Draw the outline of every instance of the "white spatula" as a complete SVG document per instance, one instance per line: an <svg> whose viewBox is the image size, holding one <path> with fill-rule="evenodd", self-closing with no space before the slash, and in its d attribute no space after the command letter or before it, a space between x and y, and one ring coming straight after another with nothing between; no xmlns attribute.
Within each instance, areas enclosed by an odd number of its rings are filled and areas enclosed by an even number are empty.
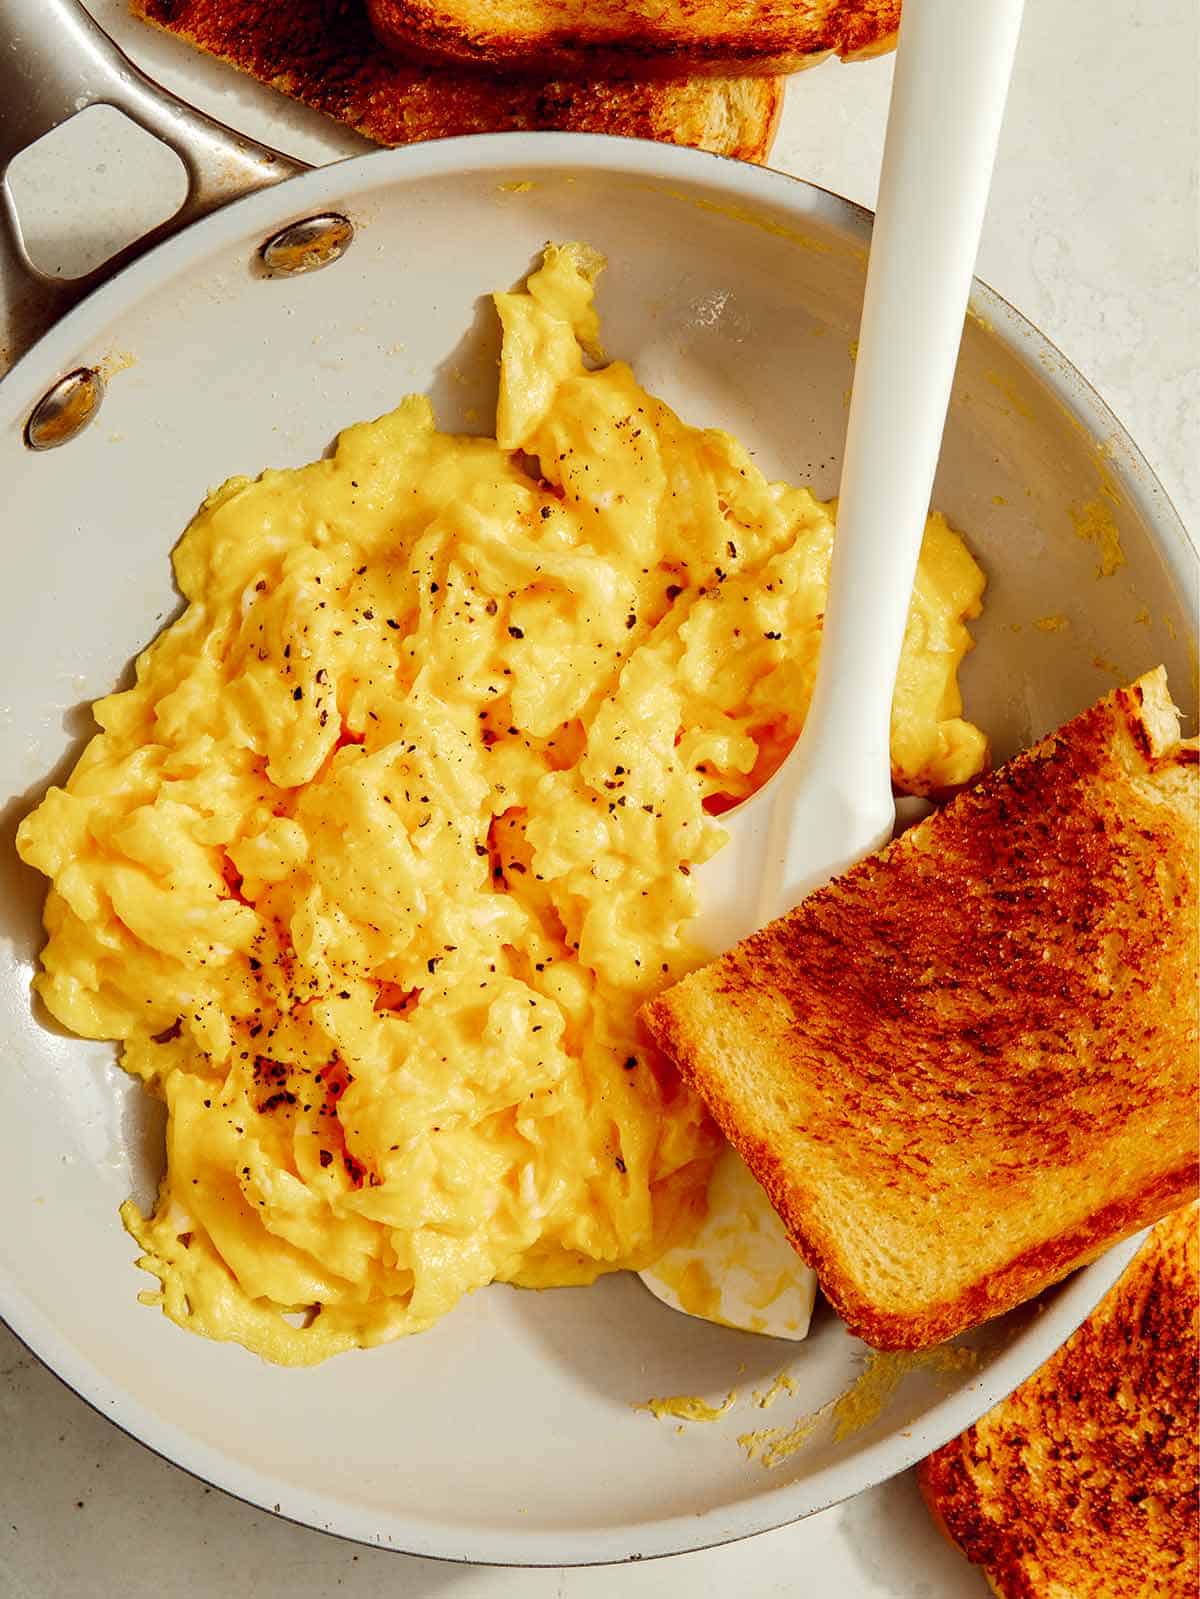
<svg viewBox="0 0 1200 1599"><path fill-rule="evenodd" d="M778 772L757 794L721 817L730 841L695 873L701 908L693 936L714 955L782 913L890 838L896 823L890 767L890 713L897 667L941 441L1023 7L1023 0L904 0L843 463L836 536L814 695L801 736ZM664 1302L734 1325L793 1338L805 1336L808 1315L797 1317L797 1305L812 1301L812 1274L800 1263L772 1211L751 1231L741 1258L729 1245L742 1206L767 1203L745 1167L734 1173L727 1155L710 1190L710 1221L690 1246L672 1252L642 1278ZM711 1279L713 1292L681 1302L679 1284Z"/></svg>

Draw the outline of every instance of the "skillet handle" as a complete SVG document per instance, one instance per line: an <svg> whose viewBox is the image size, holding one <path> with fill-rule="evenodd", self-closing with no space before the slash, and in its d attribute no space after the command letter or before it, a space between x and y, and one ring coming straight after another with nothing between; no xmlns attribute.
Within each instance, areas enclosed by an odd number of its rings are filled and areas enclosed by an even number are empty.
<svg viewBox="0 0 1200 1599"><path fill-rule="evenodd" d="M174 97L138 69L93 20L78 0L0 0L0 309L8 330L9 362L26 349L72 305L154 244L228 201L304 171L308 166L242 135ZM85 276L68 281L40 272L28 255L7 181L8 165L22 150L88 105L110 104L174 150L186 168L189 189L180 210Z"/></svg>

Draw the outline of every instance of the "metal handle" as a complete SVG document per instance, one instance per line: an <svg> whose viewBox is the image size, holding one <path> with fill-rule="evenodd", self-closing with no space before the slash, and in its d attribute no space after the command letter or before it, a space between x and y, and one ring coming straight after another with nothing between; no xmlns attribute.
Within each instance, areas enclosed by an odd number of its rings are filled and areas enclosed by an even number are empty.
<svg viewBox="0 0 1200 1599"><path fill-rule="evenodd" d="M0 297L9 332L9 361L14 360L72 305L152 245L228 201L310 169L307 165L238 133L173 96L138 69L93 20L78 0L0 0ZM189 192L176 213L83 277L64 282L41 271L29 258L7 180L8 166L22 150L89 105L110 104L176 152L186 168Z"/></svg>

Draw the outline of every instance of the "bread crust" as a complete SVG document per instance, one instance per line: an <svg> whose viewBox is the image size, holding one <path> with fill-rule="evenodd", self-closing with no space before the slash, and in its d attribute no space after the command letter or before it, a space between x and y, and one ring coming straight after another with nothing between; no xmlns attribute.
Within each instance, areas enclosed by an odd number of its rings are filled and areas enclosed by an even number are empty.
<svg viewBox="0 0 1200 1599"><path fill-rule="evenodd" d="M132 14L380 144L399 145L462 134L539 129L601 133L679 143L754 162L767 160L782 108L783 84L776 78L679 77L667 82L610 81L594 73L578 78L503 78L453 66L438 66L394 59L381 50L357 0L184 0L131 0Z"/></svg>
<svg viewBox="0 0 1200 1599"><path fill-rule="evenodd" d="M981 1566L1001 1599L1036 1599L1048 1593L1069 1593L1076 1599L1192 1599L1200 1583L1197 1505L1200 1483L1197 1435L1197 1363L1200 1358L1200 1282L1197 1207L1191 1204L1162 1220L1099 1307L1044 1367L973 1427L922 1462L917 1471L921 1492L939 1528L970 1560Z"/></svg>
<svg viewBox="0 0 1200 1599"><path fill-rule="evenodd" d="M382 45L401 56L527 71L533 69L635 76L730 73L766 75L795 73L834 52L845 59L859 59L894 47L901 0L735 0L717 5L713 0L678 0L651 7L633 0L597 7L584 0L513 0L503 7L480 0L367 0L371 22Z"/></svg>
<svg viewBox="0 0 1200 1599"><path fill-rule="evenodd" d="M678 1064L767 1192L796 1246L850 1330L879 1349L917 1349L936 1343L1018 1304L1196 1193L1198 876L1195 845L1200 805L1196 744L1177 743L1178 723L1160 670L1109 696L790 913L653 1001L641 1014L655 1040Z"/></svg>

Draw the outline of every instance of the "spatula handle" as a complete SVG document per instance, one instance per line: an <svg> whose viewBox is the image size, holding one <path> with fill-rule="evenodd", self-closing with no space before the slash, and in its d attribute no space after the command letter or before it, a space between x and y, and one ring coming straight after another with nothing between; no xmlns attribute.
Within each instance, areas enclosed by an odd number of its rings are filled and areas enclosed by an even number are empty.
<svg viewBox="0 0 1200 1599"><path fill-rule="evenodd" d="M841 780L850 786L887 781L892 696L924 524L930 500L1023 8L1021 0L905 0L844 455L827 619L805 740L820 746L823 768L832 759Z"/></svg>

